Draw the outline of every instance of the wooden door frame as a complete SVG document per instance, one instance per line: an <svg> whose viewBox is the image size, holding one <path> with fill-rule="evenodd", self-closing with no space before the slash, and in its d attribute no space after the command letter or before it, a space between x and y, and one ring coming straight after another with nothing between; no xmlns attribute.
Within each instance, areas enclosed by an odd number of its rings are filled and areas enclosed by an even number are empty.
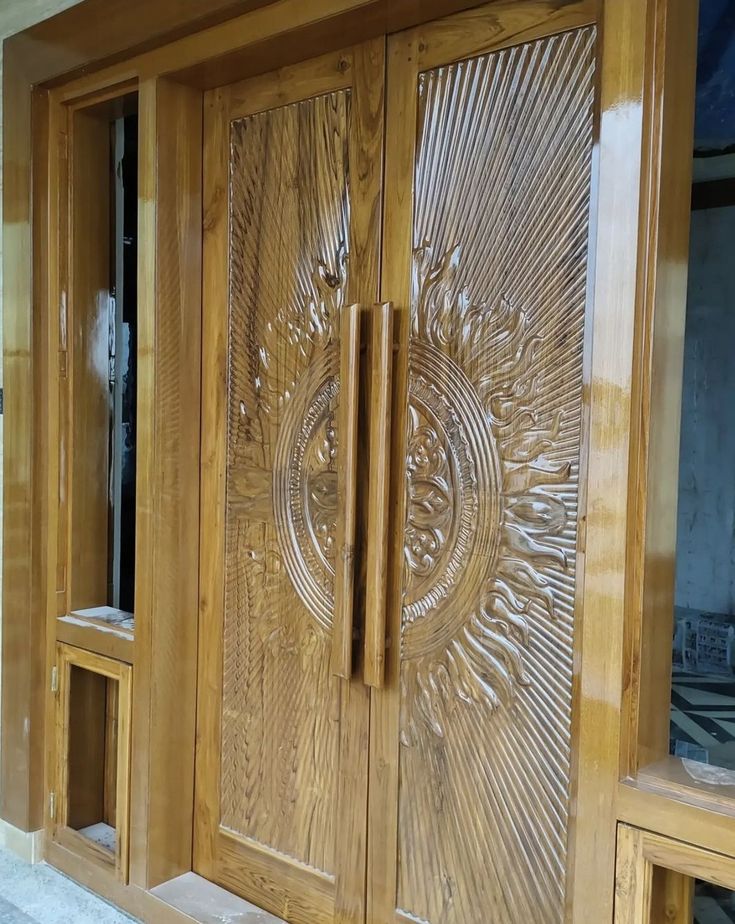
<svg viewBox="0 0 735 924"><path fill-rule="evenodd" d="M733 891L735 887L735 858L622 823L618 827L616 881L615 924L658 924L665 921L669 924L690 924L695 879L699 879Z"/></svg>
<svg viewBox="0 0 735 924"><path fill-rule="evenodd" d="M197 362L186 377L154 349L157 331L178 329L200 311L199 265L189 258L200 238L201 150L176 148L171 137L180 131L198 138L203 90L476 6L477 0L179 0L84 0L79 5L6 41L4 48L4 370L5 404L2 700L2 749L0 757L0 817L23 831L36 831L44 824L45 752L49 738L48 677L54 644L56 550L53 447L58 441L58 420L50 399L57 385L59 279L55 264L58 235L59 112L66 106L133 85L139 90L141 130L140 274L147 286L140 294L149 347L141 372L149 384L148 455L139 492L140 560L146 562L133 684L134 736L130 887L104 883L58 849L49 848L48 859L132 910L140 907L140 892L191 868L191 823L195 721L196 632L179 617L191 601L195 543L171 542L172 530L184 530L198 496L198 456L178 454L177 445L190 445L200 392ZM636 814L637 788L623 784L622 742L636 692L639 613L630 611L631 554L643 549L632 502L638 481L633 449L647 425L636 413L650 383L640 377L642 331L652 324L654 300L676 249L647 243L652 194L665 172L660 152L664 128L662 68L678 65L686 77L694 56L665 24L695 0L598 0L603 3L600 82L602 107L599 167L603 196L598 203L593 350L589 389L591 408L583 623L577 737L576 835L586 846L575 858L572 895L580 922L590 906L600 910L600 921L612 917L616 819ZM651 254L662 252L661 275L648 287L642 284ZM197 354L198 323L178 347L191 358ZM177 728L177 747L159 748L151 740ZM171 427L171 409L184 401L194 411ZM656 213L658 223L684 213L682 201ZM168 493L171 465L179 466L175 491ZM174 793L177 811L168 811L163 792ZM681 281L668 296L682 305ZM527 0L558 7L566 0ZM192 759L180 751L188 740Z"/></svg>

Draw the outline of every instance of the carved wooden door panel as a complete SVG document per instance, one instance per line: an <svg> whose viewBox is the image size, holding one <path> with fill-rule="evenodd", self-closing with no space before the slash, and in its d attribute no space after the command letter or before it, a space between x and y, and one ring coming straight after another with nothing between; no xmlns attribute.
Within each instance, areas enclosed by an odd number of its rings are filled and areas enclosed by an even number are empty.
<svg viewBox="0 0 735 924"><path fill-rule="evenodd" d="M572 780L573 705L578 588L578 509L586 413L583 394L587 308L589 222L595 124L596 25L594 3L497 3L390 39L388 51L383 298L394 302L400 341L394 414L392 504L396 539L389 579L387 675L372 700L369 806L368 921L434 924L560 924L565 918Z"/></svg>
<svg viewBox="0 0 735 924"><path fill-rule="evenodd" d="M344 433L340 428L340 358L349 304L377 300L382 168L385 43L379 40L208 94L205 115L204 381L202 507L202 567L199 726L197 764L196 870L294 924L364 921L369 692L361 681L334 676L340 661L335 628L335 574L345 575L335 551L346 499L337 493ZM352 637L347 631L346 646L348 672Z"/></svg>

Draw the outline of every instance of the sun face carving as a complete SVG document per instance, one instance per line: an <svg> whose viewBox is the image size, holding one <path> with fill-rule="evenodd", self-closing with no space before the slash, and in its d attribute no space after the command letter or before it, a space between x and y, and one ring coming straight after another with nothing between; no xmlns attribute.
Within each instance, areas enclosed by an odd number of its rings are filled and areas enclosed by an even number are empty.
<svg viewBox="0 0 735 924"><path fill-rule="evenodd" d="M560 459L556 444L562 422L561 413L534 407L539 384L539 338L533 335L527 313L502 296L486 303L457 285L461 248L436 256L427 243L414 253L408 444L404 601L401 644L403 689L418 691L412 699L405 695L401 726L403 745L411 745L419 722L443 736L443 717L459 703L483 702L494 709L510 703L519 688L530 682L523 662L529 643L529 617L554 619L553 572L567 569L566 555L553 538L563 534L569 517L563 492L572 475L572 461ZM416 586L425 589L430 605L416 607ZM448 550L460 549L456 567Z"/></svg>
<svg viewBox="0 0 735 924"><path fill-rule="evenodd" d="M561 458L557 444L562 422L561 413L535 406L541 372L537 356L541 345L524 310L501 295L486 302L457 286L461 248L436 257L427 244L415 251L409 364L401 651L403 684L418 694L403 700L402 741L411 744L418 722L442 736L444 716L457 705L483 701L494 709L511 703L519 688L530 682L523 663L529 647L529 619L554 619L554 574L569 567L561 544L553 541L567 529L572 460ZM321 262L314 281L315 299L282 315L270 331L274 343L259 346L262 396L282 415L273 468L273 504L281 559L295 591L323 631L332 629L338 438L333 424L339 395L337 321L344 291L346 262L338 256L332 273ZM290 381L272 373L271 355L282 335L299 348L300 368Z"/></svg>

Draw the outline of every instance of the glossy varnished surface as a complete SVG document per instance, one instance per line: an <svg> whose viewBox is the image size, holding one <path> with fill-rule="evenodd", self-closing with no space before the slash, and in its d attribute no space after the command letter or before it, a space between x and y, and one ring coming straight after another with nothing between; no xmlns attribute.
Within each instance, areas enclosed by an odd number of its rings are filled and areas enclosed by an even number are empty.
<svg viewBox="0 0 735 924"><path fill-rule="evenodd" d="M585 28L419 75L408 390L407 489L400 680L401 684L398 907L429 922L562 921L570 773L573 638L588 226L594 95L595 30Z"/></svg>
<svg viewBox="0 0 735 924"><path fill-rule="evenodd" d="M347 496L340 487L340 465L355 465L340 453L340 419L353 428L357 379L349 378L349 408L341 405L340 336L349 336L347 305L372 303L377 294L383 43L375 42L212 94L207 116L205 279L213 280L205 308L205 410L202 541L203 573L200 648L200 731L196 863L202 873L297 924L338 920L358 924L364 917L365 824L368 693L362 681L333 674L336 555L346 533ZM345 356L354 358L358 325L354 323ZM343 668L349 639L336 637Z"/></svg>
<svg viewBox="0 0 735 924"><path fill-rule="evenodd" d="M338 683L330 677L330 647L333 616L337 480L338 322L347 284L349 231L349 164L347 148L350 94L343 91L233 122L231 139L229 375L222 768L222 825L319 870L332 873L339 726L329 720L337 707Z"/></svg>

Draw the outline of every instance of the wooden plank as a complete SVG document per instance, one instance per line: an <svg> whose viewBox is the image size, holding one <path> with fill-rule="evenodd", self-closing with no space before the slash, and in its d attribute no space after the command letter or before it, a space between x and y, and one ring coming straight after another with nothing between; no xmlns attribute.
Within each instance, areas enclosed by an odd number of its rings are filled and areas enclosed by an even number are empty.
<svg viewBox="0 0 735 924"><path fill-rule="evenodd" d="M357 507L358 428L359 407L361 310L358 303L342 306L339 322L340 354L340 390L337 420L340 448L337 463L337 507L334 609L331 661L331 669L334 674L348 680L352 673L353 635L353 619L355 580Z"/></svg>
<svg viewBox="0 0 735 924"><path fill-rule="evenodd" d="M68 81L64 91L72 96L137 76L141 79L165 74L202 89L209 89L306 60L335 49L395 32L478 5L477 0L435 0L430 4L418 4L413 0L316 0L306 5L301 0L276 0L264 7L253 9L236 18L105 67L89 75ZM551 14L566 5L565 0L534 0Z"/></svg>
<svg viewBox="0 0 735 924"><path fill-rule="evenodd" d="M371 303L379 298L383 196L383 172L386 42L380 37L354 47L353 54L352 116L349 141L349 154L352 206L350 220L350 242L351 260L347 298L363 305ZM338 791L339 821L335 849L340 865L335 892L335 919L346 924L362 924L366 914L365 880L367 860L367 838L369 725L370 693L358 676L351 682L343 681L340 719L344 733L340 742ZM359 594L361 590L359 573L356 577ZM360 524L358 511L358 545Z"/></svg>
<svg viewBox="0 0 735 924"><path fill-rule="evenodd" d="M139 102L138 434L137 439L138 477L136 525L135 676L131 880L146 889L191 869L196 693L198 567L201 286L201 190L202 98L199 92L164 80L141 84Z"/></svg>
<svg viewBox="0 0 735 924"><path fill-rule="evenodd" d="M583 568L582 623L575 648L582 656L576 700L576 734L573 742L576 810L572 836L574 848L568 872L568 890L573 924L586 922L592 907L603 921L613 915L613 886L610 871L615 865L616 812L615 789L619 771L620 719L624 659L623 630L625 612L628 468L630 446L632 357L638 274L639 194L642 168L643 106L647 45L647 5L634 0L603 3L600 73L600 129L591 239L595 254L591 324L592 351L587 398L590 410L586 508L582 529Z"/></svg>
<svg viewBox="0 0 735 924"><path fill-rule="evenodd" d="M735 859L685 843L665 838L650 832L640 832L641 851L647 864L676 872L694 880L698 879L729 890L735 890Z"/></svg>
<svg viewBox="0 0 735 924"><path fill-rule="evenodd" d="M227 399L228 229L228 161L227 99L221 91L213 91L205 95L204 113L203 264L203 287L206 310L203 317L202 378L203 407L201 449L200 590L199 608L198 711L195 814L195 851L194 869L213 882L216 874L216 853L219 824L219 758L221 734L220 700L222 685L222 627L224 599L225 484Z"/></svg>
<svg viewBox="0 0 735 924"><path fill-rule="evenodd" d="M693 912L694 892L695 880L690 877L676 871L654 866L653 875L651 918L650 924L691 924Z"/></svg>
<svg viewBox="0 0 735 924"><path fill-rule="evenodd" d="M71 266L69 296L69 374L71 397L69 533L69 605L73 609L104 605L108 599L109 424L109 342L108 335L111 274L110 261L110 123L104 111L84 110L74 114L70 140Z"/></svg>
<svg viewBox="0 0 735 924"><path fill-rule="evenodd" d="M46 515L47 490L46 471L48 447L45 432L47 349L42 322L45 287L41 278L34 297L32 293L31 184L31 150L36 150L38 169L35 179L40 180L44 173L47 139L43 105L31 131L31 94L22 59L9 50L4 60L3 109L11 117L5 119L3 154L4 183L3 292L4 394L3 515L4 521L3 566L2 701L2 747L0 751L0 815L24 832L39 829L43 816L43 728L45 685L45 617L47 576ZM42 211L46 200L40 192L35 207ZM45 249L38 249L38 260L42 260Z"/></svg>
<svg viewBox="0 0 735 924"><path fill-rule="evenodd" d="M681 408L689 246L690 204L694 119L697 4L672 1L656 4L651 39L653 60L646 100L646 167L639 257L641 272L635 348L630 495L629 566L631 574L626 645L633 660L625 711L623 745L628 773L668 755L671 670L671 638L673 634Z"/></svg>
<svg viewBox="0 0 735 924"><path fill-rule="evenodd" d="M334 911L334 879L320 872L303 866L294 860L263 848L254 842L238 843L238 839L220 831L219 837L217 879L224 887L246 898L272 914L288 919L291 924L329 924L336 919Z"/></svg>
<svg viewBox="0 0 735 924"><path fill-rule="evenodd" d="M417 68L419 72L436 67L459 56L471 57L532 41L550 35L593 24L598 20L598 5L596 0L573 0L567 3L559 3L554 0L536 0L520 3L515 0L500 0L488 6L468 10L453 17L449 29L435 31L429 36L419 34Z"/></svg>
<svg viewBox="0 0 735 924"><path fill-rule="evenodd" d="M58 640L80 648L128 663L132 664L134 659L134 640L132 634L117 629L94 626L72 616L58 617L54 625L55 635Z"/></svg>
<svg viewBox="0 0 735 924"><path fill-rule="evenodd" d="M110 57L118 58L133 49L155 46L267 4L273 0L158 0L154 5L140 0L85 0L56 15L36 23L10 40L9 45L20 50L29 61L29 81L33 83L45 82L60 75L87 67L94 62Z"/></svg>
<svg viewBox="0 0 735 924"><path fill-rule="evenodd" d="M114 681L108 680L106 693L105 716L104 775L103 804L103 822L112 827L116 827L117 807L118 755L119 725L119 687Z"/></svg>
<svg viewBox="0 0 735 924"><path fill-rule="evenodd" d="M388 41L386 88L386 129L384 211L382 246L381 300L393 302L394 313L394 338L397 344L393 373L393 407L391 441L391 471L403 472L406 455L406 404L408 365L408 337L410 320L413 196L413 172L417 117L416 98L415 39L396 37ZM405 487L402 479L394 476L391 480L389 497L392 534L386 595L386 632L393 642L386 650L384 688L372 692L370 734L367 891L367 920L394 921L397 895L396 869L398 826L400 643L402 600Z"/></svg>
<svg viewBox="0 0 735 924"><path fill-rule="evenodd" d="M731 807L725 812L722 805L709 804L701 796L696 800L682 801L681 796L676 801L671 795L628 781L619 785L617 799L619 817L621 821L647 828L653 832L713 851L733 855L732 845L735 841L735 810Z"/></svg>
<svg viewBox="0 0 735 924"><path fill-rule="evenodd" d="M617 858L615 884L615 903L614 920L615 924L650 924L650 919L653 884L653 871L643 852L643 832L621 824L618 828Z"/></svg>

